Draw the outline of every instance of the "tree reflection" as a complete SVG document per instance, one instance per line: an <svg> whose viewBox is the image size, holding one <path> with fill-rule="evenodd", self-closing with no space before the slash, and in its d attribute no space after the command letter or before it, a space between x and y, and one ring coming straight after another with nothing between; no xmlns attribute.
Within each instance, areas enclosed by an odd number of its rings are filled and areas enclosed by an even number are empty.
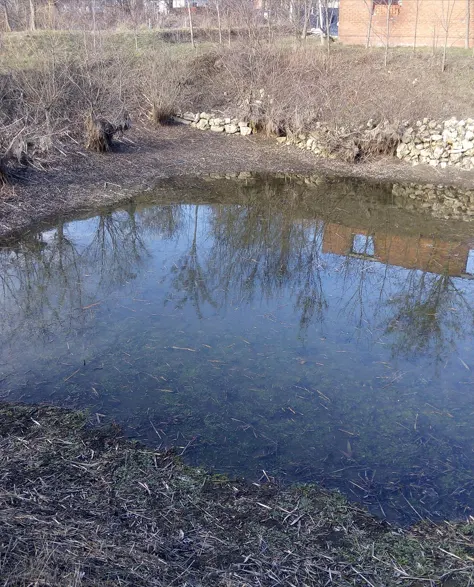
<svg viewBox="0 0 474 587"><path fill-rule="evenodd" d="M57 329L75 329L84 324L86 316L81 309L109 292L115 287L136 277L138 268L147 254L141 235L134 208L130 207L127 211L102 215L89 222L88 226L94 226L88 243L84 244L84 237L68 234L68 226L61 222L53 230L26 238L13 247L3 249L0 254L0 280L2 292L1 330L6 342L23 331L32 336L51 337Z"/></svg>
<svg viewBox="0 0 474 587"><path fill-rule="evenodd" d="M172 285L177 294L176 305L180 309L190 302L194 308L199 318L202 318L202 305L206 302L215 307L208 285L208 279L200 263L198 253L198 235L199 205L196 205L194 212L194 223L192 240L190 249L183 255L179 259L173 266L172 271L174 275Z"/></svg>
<svg viewBox="0 0 474 587"><path fill-rule="evenodd" d="M474 316L473 309L463 292L457 287L453 278L449 276L411 271L408 275L403 288L387 302L387 306L394 311L385 328L385 333L392 335L393 341L391 346L393 354L414 355L428 352L439 361L444 359L449 352L455 349L459 334L474 325Z"/></svg>
<svg viewBox="0 0 474 587"><path fill-rule="evenodd" d="M4 308L0 320L5 340L21 331L45 337L51 336L57 328L72 329L84 326L87 316L81 309L108 296L140 275L148 258L152 242L161 239L175 241L179 256L160 277L171 289L164 297L164 304L171 300L181 309L188 305L202 318L207 307L218 309L233 305L249 305L257 301L268 303L283 298L293 304L293 311L299 322L299 335L305 337L311 324L323 321L329 307L328 298L341 317L361 332L380 329L388 337L394 354L434 353L435 357L443 357L453 348L461 330L473 325L472 306L458 286L456 278L415 270L399 269L377 262L372 250L346 251L333 240L334 253L329 246L329 236L352 239L352 229L345 224L338 233L325 232L329 222L338 230L337 215L344 205L341 198L325 207L324 201L305 200L305 186L300 185L294 190L282 191L281 183L269 182L238 184L230 204L140 206L134 203L124 209L71 225L60 223L52 230L36 235L0 252L0 279ZM359 233L374 234L377 229L368 215L367 225L361 227ZM323 241L327 237L327 247L323 253Z"/></svg>

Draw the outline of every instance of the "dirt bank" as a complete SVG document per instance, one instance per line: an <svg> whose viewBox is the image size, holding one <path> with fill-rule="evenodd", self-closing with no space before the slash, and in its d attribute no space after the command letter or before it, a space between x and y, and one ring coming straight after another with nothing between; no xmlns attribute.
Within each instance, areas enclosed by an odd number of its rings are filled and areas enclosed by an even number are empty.
<svg viewBox="0 0 474 587"><path fill-rule="evenodd" d="M377 520L358 507L347 502L340 494L307 486L284 490L271 483L249 484L185 467L178 456L186 447L177 447L174 454L152 450L123 439L118 427L94 428L83 415L55 408L0 404L0 572L3 587L24 586L165 586L237 587L289 585L380 586L443 585L448 580L451 587L471 584L474 570L472 524L421 525L406 531Z"/></svg>
<svg viewBox="0 0 474 587"><path fill-rule="evenodd" d="M20 173L15 185L4 188L0 196L0 238L5 238L58 215L67 215L76 212L126 201L147 189L159 183L160 179L178 176L214 173L257 172L320 172L380 181L407 181L473 187L474 173L449 170L443 171L421 166L413 168L394 160L385 159L366 164L352 165L334 161L317 160L312 154L293 147L277 145L274 140L256 136L246 138L224 136L208 132L203 132L176 125L152 131L141 128L135 129L121 142L117 144L114 152L103 154L86 153L80 144L67 156L58 157L52 165L44 171L30 168Z"/></svg>

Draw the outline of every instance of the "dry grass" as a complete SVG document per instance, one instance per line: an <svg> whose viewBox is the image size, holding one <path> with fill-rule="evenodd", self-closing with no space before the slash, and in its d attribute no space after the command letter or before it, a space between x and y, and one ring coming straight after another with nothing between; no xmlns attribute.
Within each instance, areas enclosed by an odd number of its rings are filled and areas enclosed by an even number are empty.
<svg viewBox="0 0 474 587"><path fill-rule="evenodd" d="M452 586L471 584L474 568L471 556L473 525L465 524L421 525L408 532L374 519L358 507L347 503L340 495L312 487L284 489L271 484L251 485L185 467L174 454L157 452L122 439L119 428L89 428L81 415L53 408L4 405L0 406L0 545L0 572L3 587L38 585L45 587L72 585L76 587L113 585L132 586L219 586L226 587L296 585L377 585L392 586L439 585L449 577Z"/></svg>
<svg viewBox="0 0 474 587"><path fill-rule="evenodd" d="M121 135L130 128L130 121L127 113L123 116L121 120L114 124L109 121L102 118L95 118L90 112L85 119L86 148L92 151L99 152L106 152L111 150L114 136L120 133Z"/></svg>
<svg viewBox="0 0 474 587"><path fill-rule="evenodd" d="M474 73L471 56L460 51L452 54L450 68L444 74L439 71L439 57L421 51L414 56L407 50L393 51L388 68L383 67L383 50L333 46L328 57L325 48L309 42L305 44L291 43L283 45L245 44L223 49L217 62L218 70L207 78L206 94L215 101L219 95L221 109L239 105L241 114L270 131L283 128L291 132L313 129L317 122L353 130L371 120L377 123L385 122L412 121L425 117L435 118L468 117L474 109L474 97L469 89L474 82ZM213 104L209 102L203 106L210 108Z"/></svg>
<svg viewBox="0 0 474 587"><path fill-rule="evenodd" d="M154 125L161 125L168 124L172 121L172 117L176 115L176 110L172 105L168 104L163 104L159 105L153 102L151 109L149 113L149 117L151 121Z"/></svg>
<svg viewBox="0 0 474 587"><path fill-rule="evenodd" d="M331 150L347 159L364 157L392 151L398 134L387 132L388 123L393 130L400 122L428 118L468 117L474 109L472 56L465 52L452 50L447 69L443 74L438 63L441 57L421 50L414 55L408 50L392 50L388 67L384 67L384 50L342 47L333 44L329 53L311 38L306 43L288 40L269 44L257 36L228 46L205 45L194 53L188 45L170 45L149 35L142 35L144 40L132 44L131 37L110 34L99 36L43 32L36 35L7 36L4 52L0 58L0 97L3 105L0 114L0 148L4 152L12 139L18 135L29 145L28 150L45 161L66 152L71 139L84 144L84 119L93 110L96 119L113 120L126 108L133 119L162 124L178 111L211 111L247 119L253 127L270 135L282 135L313 130L318 122L332 129ZM372 140L368 133L360 134L370 120L374 129ZM103 136L99 148L108 148Z"/></svg>

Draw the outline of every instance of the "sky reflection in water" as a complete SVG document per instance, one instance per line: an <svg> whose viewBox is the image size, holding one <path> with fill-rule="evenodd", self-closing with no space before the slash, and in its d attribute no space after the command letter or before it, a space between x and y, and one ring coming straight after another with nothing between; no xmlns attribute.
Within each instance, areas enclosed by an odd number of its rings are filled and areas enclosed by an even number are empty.
<svg viewBox="0 0 474 587"><path fill-rule="evenodd" d="M191 463L256 480L274 476L293 482L319 481L369 505L374 512L406 523L420 516L453 517L469 514L474 503L473 483L474 444L472 376L474 284L469 275L473 268L468 224L462 229L414 216L408 227L395 208L360 192L344 195L335 182L326 198L298 190L295 183L253 179L246 182L209 182L209 192L223 190L226 195L211 204L175 204L141 203L92 218L64 223L0 251L1 308L0 398L87 408L102 421L115 420L126 425L128 433L154 446L176 444Z"/></svg>

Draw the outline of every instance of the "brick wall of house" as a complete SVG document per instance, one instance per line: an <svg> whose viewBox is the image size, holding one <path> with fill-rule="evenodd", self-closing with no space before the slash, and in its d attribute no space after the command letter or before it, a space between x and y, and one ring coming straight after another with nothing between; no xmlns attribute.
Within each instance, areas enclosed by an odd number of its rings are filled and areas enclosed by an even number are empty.
<svg viewBox="0 0 474 587"><path fill-rule="evenodd" d="M370 39L370 46L384 46L387 38L387 11L389 11L389 45L413 46L416 32L416 44L420 46L433 46L440 47L444 45L447 27L448 37L448 47L467 47L467 33L469 27L469 46L474 47L474 2L470 0L471 6L468 12L468 0L398 0L399 4L395 4L396 0L391 0L394 4L390 6L374 4L373 0L340 0L339 23L339 40L345 44L365 44L367 39L370 19L370 11L372 11L372 21Z"/></svg>
<svg viewBox="0 0 474 587"><path fill-rule="evenodd" d="M470 248L468 244L442 241L429 238L402 236L377 232L372 235L374 244L374 259L384 263L393 265L408 269L417 269L430 272L455 276L465 273ZM370 235L366 229L350 227L329 223L325 225L323 240L323 252L341 255L347 255L352 251L354 235Z"/></svg>

